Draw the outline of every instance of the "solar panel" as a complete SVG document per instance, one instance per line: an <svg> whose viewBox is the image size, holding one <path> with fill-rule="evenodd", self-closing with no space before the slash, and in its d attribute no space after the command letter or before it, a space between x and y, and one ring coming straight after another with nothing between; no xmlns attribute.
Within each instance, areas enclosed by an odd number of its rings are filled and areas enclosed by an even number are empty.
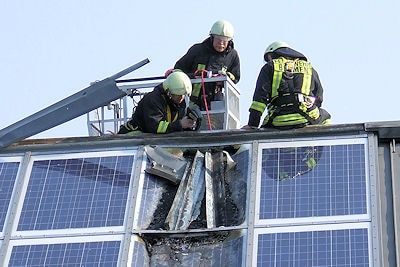
<svg viewBox="0 0 400 267"><path fill-rule="evenodd" d="M122 226L123 224L130 179L134 160L134 155L124 155L118 156L114 156L72 158L62 159L56 159L34 160L23 206L17 230L45 230L71 228L80 228L114 226Z"/></svg>
<svg viewBox="0 0 400 267"><path fill-rule="evenodd" d="M16 178L20 163L18 162L0 162L0 230L3 231L4 223L5 223L5 219L13 190Z"/></svg>
<svg viewBox="0 0 400 267"><path fill-rule="evenodd" d="M351 143L349 144L336 144L320 146L274 147L262 149L262 160L259 197L259 219L302 218L306 217L327 216L352 215L367 214L367 184L365 143Z"/></svg>
<svg viewBox="0 0 400 267"><path fill-rule="evenodd" d="M71 243L31 245L14 246L12 250L10 259L9 266L117 266L121 241L103 241L101 242Z"/></svg>
<svg viewBox="0 0 400 267"><path fill-rule="evenodd" d="M367 227L359 229L345 229L314 231L293 232L273 233L261 233L258 235L257 250L257 266L296 266L300 267L305 266L369 266L368 231Z"/></svg>

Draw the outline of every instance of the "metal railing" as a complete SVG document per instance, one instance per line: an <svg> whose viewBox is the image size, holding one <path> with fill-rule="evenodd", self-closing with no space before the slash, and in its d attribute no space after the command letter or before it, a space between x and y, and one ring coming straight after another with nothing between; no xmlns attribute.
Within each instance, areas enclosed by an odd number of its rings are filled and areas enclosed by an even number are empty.
<svg viewBox="0 0 400 267"><path fill-rule="evenodd" d="M89 136L100 136L114 134L118 132L120 126L128 121L132 115L132 113L140 100L145 94L153 90L153 88L163 81L163 77L154 77L153 79L149 78L125 80L117 81L119 89L126 93L126 96L105 105L87 113L87 124ZM240 126L240 121L239 98L240 94L235 84L227 76L219 76L204 79L205 83L213 83L217 82L222 83L223 87L221 100L211 101L209 111L210 123L207 117L206 111L202 111L203 117L203 122L200 131L209 130L208 124L212 124L212 130L219 130L238 129ZM201 83L201 78L191 79L192 84Z"/></svg>

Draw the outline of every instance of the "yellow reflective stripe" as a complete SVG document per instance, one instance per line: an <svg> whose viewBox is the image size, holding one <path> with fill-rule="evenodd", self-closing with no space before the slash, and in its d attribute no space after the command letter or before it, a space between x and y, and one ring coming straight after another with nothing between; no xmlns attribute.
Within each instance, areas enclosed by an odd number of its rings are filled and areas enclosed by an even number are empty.
<svg viewBox="0 0 400 267"><path fill-rule="evenodd" d="M310 95L311 84L312 78L312 67L311 63L308 62L303 60L299 60L295 62L294 74L295 73L302 73L303 75L303 79L301 91L304 95Z"/></svg>
<svg viewBox="0 0 400 267"><path fill-rule="evenodd" d="M303 73L303 79L301 91L304 95L310 95L311 84L312 78L312 66L309 62L302 60L288 60L284 58L279 58L274 60L273 59L274 69L271 97L274 97L278 95L278 90L282 77L283 72L285 72L285 68L286 64L292 64L294 65L293 69L293 73Z"/></svg>
<svg viewBox="0 0 400 267"><path fill-rule="evenodd" d="M293 114L281 115L275 117L273 120L272 124L275 126L279 126L294 125L308 122L306 118L305 118L301 115L297 113Z"/></svg>
<svg viewBox="0 0 400 267"><path fill-rule="evenodd" d="M173 120L171 121L172 115L172 113L170 109L169 105L167 105L167 120L168 122L173 122L177 120L178 116L178 112L176 113Z"/></svg>
<svg viewBox="0 0 400 267"><path fill-rule="evenodd" d="M157 129L157 133L165 133L168 127L169 123L170 122L164 121L160 121Z"/></svg>
<svg viewBox="0 0 400 267"><path fill-rule="evenodd" d="M283 72L278 72L274 71L272 86L271 98L278 96L278 90L280 83L282 79Z"/></svg>
<svg viewBox="0 0 400 267"><path fill-rule="evenodd" d="M201 89L201 84L199 83L197 83L192 85L192 96L197 97L199 97ZM205 70L206 66L207 65L202 64L198 64L197 66L197 70Z"/></svg>
<svg viewBox="0 0 400 267"><path fill-rule="evenodd" d="M192 89L192 96L197 97L200 95L201 84L199 83L195 83L197 84L193 84Z"/></svg>
<svg viewBox="0 0 400 267"><path fill-rule="evenodd" d="M261 113L263 113L266 107L266 104L262 103L263 102L253 101L250 108L251 109L258 111Z"/></svg>
<svg viewBox="0 0 400 267"><path fill-rule="evenodd" d="M278 90L282 77L284 70L284 65L286 61L286 59L282 58L277 59L273 60L274 68L273 78L272 83L271 98L273 98L277 96L278 94Z"/></svg>

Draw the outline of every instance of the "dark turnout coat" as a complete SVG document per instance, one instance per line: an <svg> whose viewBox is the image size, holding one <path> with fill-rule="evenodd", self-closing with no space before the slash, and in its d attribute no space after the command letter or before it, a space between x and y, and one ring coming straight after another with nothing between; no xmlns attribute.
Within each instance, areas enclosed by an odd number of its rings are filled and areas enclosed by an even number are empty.
<svg viewBox="0 0 400 267"><path fill-rule="evenodd" d="M266 119L263 124L263 127L292 128L301 127L310 124L327 124L331 116L324 110L320 108L323 101L323 88L318 75L317 71L313 68L304 55L290 48L280 48L274 54L274 59L266 63L262 68L259 74L257 81L252 104L249 110L250 111L248 126L259 127L261 116L267 107L268 113ZM292 64L293 69L288 78L285 73L286 64ZM308 106L299 99L299 94L302 98L314 100L313 104Z"/></svg>
<svg viewBox="0 0 400 267"><path fill-rule="evenodd" d="M130 121L128 122L130 130L138 130L147 133L168 133L178 131L183 131L180 121L184 116L186 105L184 100L180 105L175 105L166 94L161 83L160 85L156 86L153 91L147 94L140 100ZM130 131L121 129L119 133L125 133Z"/></svg>
<svg viewBox="0 0 400 267"><path fill-rule="evenodd" d="M228 72L232 73L236 78L232 81L236 83L240 80L240 62L238 54L234 47L233 41L230 41L227 48L224 52L217 52L213 47L212 41L212 37L209 37L201 43L198 43L189 48L189 49L185 55L177 61L174 67L175 69L179 69L189 75L195 73L199 69L203 69L199 66L204 65L206 70L210 70L214 72L217 72L224 69Z"/></svg>

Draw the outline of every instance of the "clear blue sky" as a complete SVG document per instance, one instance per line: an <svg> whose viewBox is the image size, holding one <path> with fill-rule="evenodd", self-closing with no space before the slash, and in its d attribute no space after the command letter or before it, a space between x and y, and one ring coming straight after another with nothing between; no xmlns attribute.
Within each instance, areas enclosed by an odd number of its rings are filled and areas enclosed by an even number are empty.
<svg viewBox="0 0 400 267"><path fill-rule="evenodd" d="M109 1L99 0L37 1L1 0L0 5L0 70L1 86L0 129L9 125L87 87L93 81L105 78L145 58L149 58L151 62L128 77L160 76L182 56L192 44L203 41L208 35L210 28L215 21L221 19L229 20L235 27L235 47L239 53L241 61L241 80L238 85L241 92L241 125L247 124L248 111L259 71L263 64L263 53L267 45L276 40L286 41L307 56L319 73L325 92L324 107L332 114L334 123L356 123L374 121L399 120L400 83L398 77L400 58L398 51L400 47L400 0L363 1L359 0L311 1L153 1ZM87 136L86 120L84 116L35 136L42 137Z"/></svg>

